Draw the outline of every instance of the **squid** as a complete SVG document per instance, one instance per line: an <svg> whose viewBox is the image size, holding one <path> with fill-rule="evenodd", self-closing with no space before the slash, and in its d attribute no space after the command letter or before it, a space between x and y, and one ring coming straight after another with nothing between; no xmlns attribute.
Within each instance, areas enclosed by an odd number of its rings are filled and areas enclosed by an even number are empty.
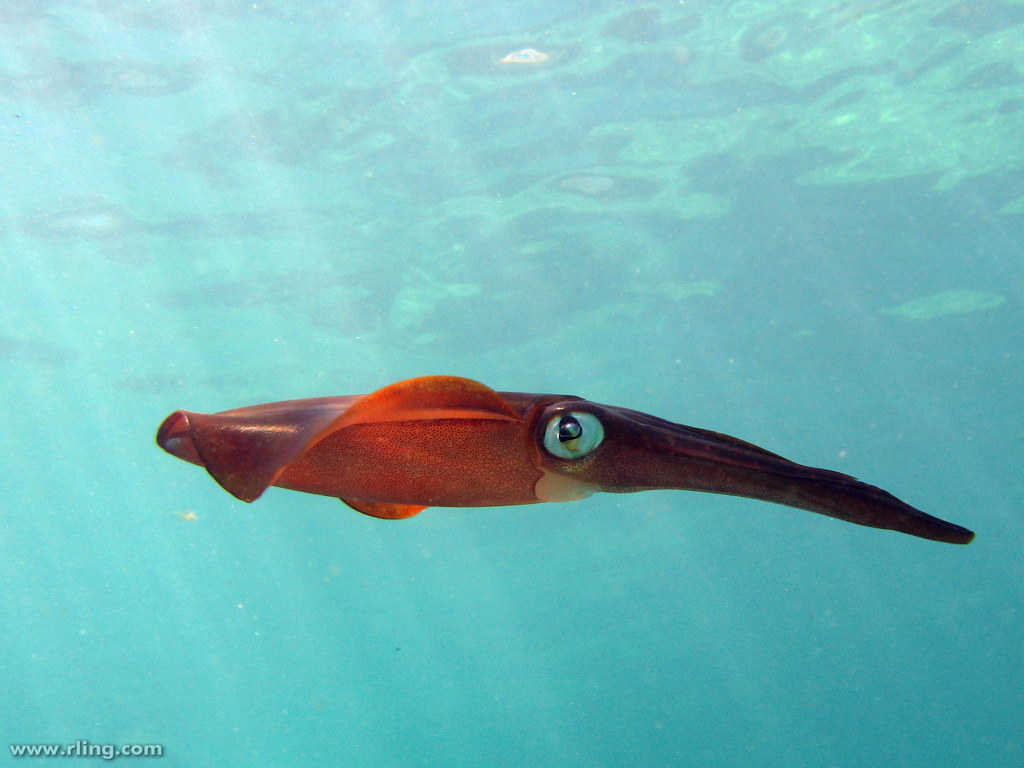
<svg viewBox="0 0 1024 768"><path fill-rule="evenodd" d="M360 513L383 519L409 518L429 507L486 507L580 500L597 491L623 493L661 489L686 490L740 496L806 510L864 526L891 530L940 542L967 544L975 537L970 530L920 511L885 491L838 472L801 465L745 441L724 434L674 423L645 413L565 395L499 392L471 379L449 376L428 376L398 382L370 394L283 401L207 414L178 410L159 427L156 443L168 453L204 468L227 492L249 503L271 486L339 498Z"/></svg>

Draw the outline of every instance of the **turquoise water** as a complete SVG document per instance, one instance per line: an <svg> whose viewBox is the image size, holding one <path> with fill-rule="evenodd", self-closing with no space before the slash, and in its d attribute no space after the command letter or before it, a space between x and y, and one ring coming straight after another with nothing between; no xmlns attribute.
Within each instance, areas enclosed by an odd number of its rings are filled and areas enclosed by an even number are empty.
<svg viewBox="0 0 1024 768"><path fill-rule="evenodd" d="M0 372L7 470L0 478L0 764L61 762L9 756L7 744L162 744L161 766L922 766L1019 766L1024 759L1024 651L1021 453L1024 267L1024 2L994 2L351 2L195 0L9 0L0 9L0 259ZM281 399L367 392L426 373L472 377L502 391L565 392L740 436L795 460L853 474L978 533L970 547L950 546L746 499L667 491L500 509L432 509L404 522L369 519L332 499L272 489L250 507L227 495L205 472L162 453L152 440L162 419L178 407L207 412Z"/></svg>

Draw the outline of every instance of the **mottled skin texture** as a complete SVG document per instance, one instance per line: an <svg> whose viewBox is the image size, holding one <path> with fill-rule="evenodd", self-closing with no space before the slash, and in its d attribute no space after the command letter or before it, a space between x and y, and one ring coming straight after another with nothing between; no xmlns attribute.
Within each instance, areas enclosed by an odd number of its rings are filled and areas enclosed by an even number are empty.
<svg viewBox="0 0 1024 768"><path fill-rule="evenodd" d="M363 513L384 518L410 517L428 506L486 507L579 499L595 491L626 492L660 489L690 490L750 497L819 513L862 525L893 530L937 541L966 544L974 537L969 530L916 510L885 491L839 473L801 465L736 438L678 424L632 410L594 403L571 396L496 392L477 382L456 377L434 376L400 382L369 395L298 400L241 408L210 415L179 410L167 418L158 431L157 443L173 455L204 467L224 488L242 500L253 501L270 485L339 498Z"/></svg>
<svg viewBox="0 0 1024 768"><path fill-rule="evenodd" d="M397 421L375 424L357 424L329 435L284 471L277 483L283 487L326 495L337 495L341 489L346 499L378 501L426 506L500 506L537 502L533 489L542 472L533 465L524 438L524 423L503 420L439 418L428 423ZM478 454L469 461L466 455L466 445L472 445Z"/></svg>

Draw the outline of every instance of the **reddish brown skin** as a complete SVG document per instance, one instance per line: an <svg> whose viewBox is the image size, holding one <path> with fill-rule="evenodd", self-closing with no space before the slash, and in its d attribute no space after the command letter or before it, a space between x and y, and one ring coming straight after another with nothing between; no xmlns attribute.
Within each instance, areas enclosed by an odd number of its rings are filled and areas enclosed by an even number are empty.
<svg viewBox="0 0 1024 768"><path fill-rule="evenodd" d="M537 502L532 490L541 474L527 453L526 426L523 422L455 419L439 419L428 423L395 421L376 424L357 424L329 435L284 471L275 485L311 493L361 500L430 506L470 507L515 505ZM477 454L471 461L466 458L466 445L473 445Z"/></svg>
<svg viewBox="0 0 1024 768"><path fill-rule="evenodd" d="M306 399L241 408L210 415L178 410L165 420L157 435L158 444L173 455L206 468L225 489L247 502L257 499L269 485L339 498L360 511L381 518L409 517L429 506L469 507L514 505L582 497L591 491L626 492L660 489L692 490L753 498L819 513L861 525L892 530L942 542L965 544L974 539L972 531L917 510L881 489L834 471L803 466L736 438L674 423L632 410L594 403L572 396L497 392L466 378L434 376L400 382L369 395ZM552 455L544 447L544 426L568 412L589 414L598 419L604 429L604 440L582 458L566 459ZM546 496L538 496L541 478Z"/></svg>

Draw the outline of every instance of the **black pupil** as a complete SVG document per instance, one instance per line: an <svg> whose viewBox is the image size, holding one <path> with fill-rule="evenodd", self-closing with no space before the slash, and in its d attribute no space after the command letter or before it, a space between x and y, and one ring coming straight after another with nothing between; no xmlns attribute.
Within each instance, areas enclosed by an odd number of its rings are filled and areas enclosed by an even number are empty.
<svg viewBox="0 0 1024 768"><path fill-rule="evenodd" d="M582 428L577 419L571 416L566 416L559 422L558 429L558 440L563 443L578 439L582 434Z"/></svg>

